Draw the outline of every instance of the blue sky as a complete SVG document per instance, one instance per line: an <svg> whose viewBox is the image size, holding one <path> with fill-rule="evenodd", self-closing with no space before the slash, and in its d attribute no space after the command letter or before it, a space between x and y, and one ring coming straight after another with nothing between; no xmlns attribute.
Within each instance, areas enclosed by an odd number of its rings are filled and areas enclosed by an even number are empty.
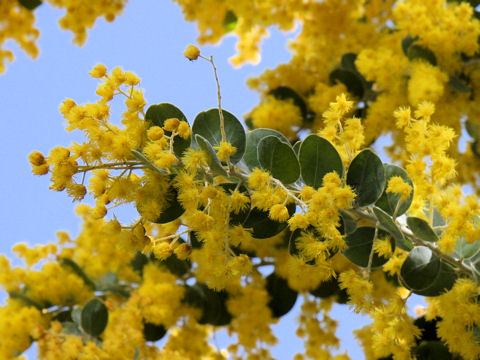
<svg viewBox="0 0 480 360"><path fill-rule="evenodd" d="M181 108L191 122L200 111L216 107L217 102L215 81L209 64L204 61L189 62L182 54L186 44L195 43L196 33L194 24L185 22L178 6L169 1L147 0L130 0L124 14L112 23L100 21L90 33L86 45L80 48L71 43L72 35L59 29L57 22L62 13L43 4L36 11L37 25L41 30L39 44L41 51L39 58L33 61L20 52L16 51L17 60L8 66L6 74L0 76L0 127L2 134L0 153L3 164L0 181L0 201L3 210L0 219L1 239L0 252L11 254L10 248L15 242L44 243L54 240L56 230L66 230L73 235L78 233L80 222L73 212L74 206L66 194L50 191L48 177L35 177L31 173L27 157L31 151L38 150L46 154L56 145L68 145L73 141L82 141L79 133L67 133L63 127L63 119L58 110L59 105L67 96L79 103L95 101L96 80L87 73L97 63L104 63L109 69L118 66L135 72L141 79L148 104L170 102ZM234 70L227 60L234 52L235 39L229 36L218 46L201 47L202 53L207 56L213 55L221 81L223 107L240 118L258 103L258 94L248 90L245 84L246 79L289 59L285 39L294 35L272 31L272 35L263 45L262 62L257 66L248 65ZM275 330L280 340L273 352L277 359L291 359L296 352L302 349L302 342L294 336L299 305L299 301L294 310L283 318ZM338 334L344 341L341 349L347 349L352 359L363 359L362 354L351 333L354 328L363 326L367 321L352 313L346 305L335 307L333 315L341 324ZM221 334L216 338L220 346L225 345L225 336ZM119 215L126 221L132 220L129 212ZM35 358L30 351L29 359Z"/></svg>

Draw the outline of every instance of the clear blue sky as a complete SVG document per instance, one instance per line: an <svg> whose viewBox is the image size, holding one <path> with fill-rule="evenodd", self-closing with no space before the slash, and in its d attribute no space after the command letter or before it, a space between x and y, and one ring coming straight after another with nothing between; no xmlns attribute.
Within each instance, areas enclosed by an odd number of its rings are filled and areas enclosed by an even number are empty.
<svg viewBox="0 0 480 360"><path fill-rule="evenodd" d="M112 23L100 21L90 33L86 45L80 48L71 43L72 35L59 29L57 22L62 13L43 4L36 10L37 24L41 31L39 42L41 53L37 60L33 61L17 50L17 60L8 66L6 74L0 76L0 126L1 130L0 153L2 164L0 183L0 201L2 208L0 219L1 242L0 252L11 254L11 247L15 242L44 243L54 240L56 230L66 230L74 236L78 233L80 222L73 212L74 205L66 195L49 190L48 177L35 177L31 173L27 157L31 151L38 150L46 154L56 145L66 145L82 139L79 133L67 133L63 127L63 119L58 110L59 105L67 96L79 103L96 101L95 91L97 80L90 77L87 72L97 63L104 63L110 68L117 66L133 71L142 79L142 87L146 89L146 98L149 104L167 102L177 105L191 122L197 113L216 106L216 88L210 66L206 61L188 62L182 54L186 44L195 43L196 33L194 24L185 22L178 6L169 1L147 0L130 0L124 14ZM222 88L223 107L241 118L258 102L258 94L248 90L244 82L248 78L291 58L286 49L286 38L294 35L272 31L272 35L263 45L262 62L257 66L245 66L235 71L227 60L234 52L235 38L227 37L220 45L201 48L203 54L214 56ZM296 308L281 320L275 331L280 341L274 350L274 355L278 360L289 359L304 346L294 335L299 307L298 302ZM333 315L341 324L338 334L343 340L342 349L347 349L351 359L364 359L351 333L353 329L364 325L367 321L352 313L347 306L335 306ZM219 334L217 341L220 346L225 345L225 335ZM29 359L35 359L34 353L29 351ZM127 222L133 218L123 217Z"/></svg>

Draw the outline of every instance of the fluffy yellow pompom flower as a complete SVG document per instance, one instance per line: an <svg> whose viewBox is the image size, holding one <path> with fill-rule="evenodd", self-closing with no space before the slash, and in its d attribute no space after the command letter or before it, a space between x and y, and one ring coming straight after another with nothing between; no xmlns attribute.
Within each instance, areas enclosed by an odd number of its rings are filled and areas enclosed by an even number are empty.
<svg viewBox="0 0 480 360"><path fill-rule="evenodd" d="M152 126L152 127L148 129L147 134L148 138L153 141L159 140L160 139L164 136L164 132L162 128L158 126Z"/></svg>
<svg viewBox="0 0 480 360"><path fill-rule="evenodd" d="M160 260L164 260L173 254L173 250L168 242L163 242L159 244L156 244L153 250L154 256Z"/></svg>
<svg viewBox="0 0 480 360"><path fill-rule="evenodd" d="M96 78L100 78L106 75L107 69L105 65L101 64L97 64L89 73L92 77Z"/></svg>
<svg viewBox="0 0 480 360"><path fill-rule="evenodd" d="M178 259L183 260L187 259L190 255L192 251L192 248L190 244L184 243L175 248L174 252Z"/></svg>
<svg viewBox="0 0 480 360"><path fill-rule="evenodd" d="M301 126L302 122L302 116L300 108L290 101L277 99L270 95L265 101L254 109L251 114L253 125L257 128L268 128L276 130L288 137L294 137L296 133L293 128Z"/></svg>
<svg viewBox="0 0 480 360"><path fill-rule="evenodd" d="M164 126L163 125L164 130L174 132L172 131L176 131L180 123L180 120L176 118L170 118L165 121Z"/></svg>
<svg viewBox="0 0 480 360"><path fill-rule="evenodd" d="M190 136L192 132L190 127L188 123L185 121L180 121L180 122L177 129L178 134L184 139L188 139Z"/></svg>
<svg viewBox="0 0 480 360"><path fill-rule="evenodd" d="M217 155L219 159L219 160L224 161L228 160L232 154L233 155L237 151L236 147L234 147L231 143L223 141L221 141L219 146L214 147L217 151Z"/></svg>
<svg viewBox="0 0 480 360"><path fill-rule="evenodd" d="M389 193L391 192L396 193L401 195L401 196L400 200L403 201L407 199L410 195L412 190L412 186L411 186L407 183L399 176L395 176L390 178L386 192Z"/></svg>
<svg viewBox="0 0 480 360"><path fill-rule="evenodd" d="M188 45L183 53L185 57L192 61L197 59L200 55L200 50L194 45Z"/></svg>
<svg viewBox="0 0 480 360"><path fill-rule="evenodd" d="M269 212L269 217L273 220L275 220L281 222L288 220L289 216L288 210L285 206L280 204L277 204L272 206Z"/></svg>
<svg viewBox="0 0 480 360"><path fill-rule="evenodd" d="M271 181L270 175L266 172L265 172L258 168L255 168L250 175L248 182L249 186L254 189L262 189L266 187Z"/></svg>

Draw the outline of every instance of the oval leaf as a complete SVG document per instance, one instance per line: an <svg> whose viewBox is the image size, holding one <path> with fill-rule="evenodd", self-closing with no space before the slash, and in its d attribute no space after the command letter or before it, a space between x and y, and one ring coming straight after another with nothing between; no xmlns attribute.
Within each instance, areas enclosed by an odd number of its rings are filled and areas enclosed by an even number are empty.
<svg viewBox="0 0 480 360"><path fill-rule="evenodd" d="M398 227L391 216L379 208L375 207L374 206L373 210L376 217L382 228L390 234L393 238L395 240L394 245L399 246L403 250L409 251L413 247L410 242L403 234Z"/></svg>
<svg viewBox="0 0 480 360"><path fill-rule="evenodd" d="M340 232L343 234L350 234L352 233L356 230L357 226L357 222L349 213L344 210L339 210L341 216L342 222Z"/></svg>
<svg viewBox="0 0 480 360"><path fill-rule="evenodd" d="M192 128L193 135L200 135L211 144L212 147L219 146L222 139L220 124L219 109L210 109L210 110L199 113L195 119ZM226 140L236 148L236 152L229 158L232 163L237 163L244 156L246 141L246 137L244 129L241 123L234 115L227 111L222 109L224 120L224 128L226 136Z"/></svg>
<svg viewBox="0 0 480 360"><path fill-rule="evenodd" d="M401 42L402 49L406 57L408 55L408 51L409 47L419 38L417 36L415 37L414 38L409 35L406 36L406 37L402 39L402 44Z"/></svg>
<svg viewBox="0 0 480 360"><path fill-rule="evenodd" d="M356 72L346 69L338 68L330 72L329 79L332 84L339 82L343 84L347 87L348 92L357 97L361 99L365 93L365 89L364 84L360 75Z"/></svg>
<svg viewBox="0 0 480 360"><path fill-rule="evenodd" d="M251 208L247 218L243 224L243 228L252 228L252 237L259 239L269 238L278 234L282 231L288 226L287 222L278 222L273 220L268 216L268 212L265 212L256 208ZM296 207L295 203L291 203L286 206L290 216L291 216L295 213Z"/></svg>
<svg viewBox="0 0 480 360"><path fill-rule="evenodd" d="M303 118L306 118L307 114L307 106L305 102L301 96L291 88L285 86L281 86L272 90L267 94L272 95L279 100L287 100L291 99L293 102L293 104L300 108L301 112Z"/></svg>
<svg viewBox="0 0 480 360"><path fill-rule="evenodd" d="M306 185L312 186L316 189L322 186L323 178L327 173L334 171L341 177L343 177L344 168L342 160L335 148L329 141L315 134L311 134L302 141L299 152L299 159L302 178Z"/></svg>
<svg viewBox="0 0 480 360"><path fill-rule="evenodd" d="M460 259L469 259L474 257L479 254L480 250L480 241L476 241L472 243L467 243L466 239L462 237L460 240L458 240L456 245L455 252L456 257Z"/></svg>
<svg viewBox="0 0 480 360"><path fill-rule="evenodd" d="M424 60L430 63L431 65L436 66L437 62L435 54L429 49L425 47L418 45L413 44L409 46L407 52L407 56L410 60L419 59Z"/></svg>
<svg viewBox="0 0 480 360"><path fill-rule="evenodd" d="M328 280L321 283L320 284L317 288L309 292L314 296L320 298L327 298L334 295L336 293L340 290L338 281L336 277L332 276Z"/></svg>
<svg viewBox="0 0 480 360"><path fill-rule="evenodd" d="M270 297L270 302L269 300L268 306L272 312L272 316L276 318L280 317L284 315L290 311L294 306L297 299L298 293L290 288L286 280L278 276L274 273L273 273L266 277L266 289Z"/></svg>
<svg viewBox="0 0 480 360"><path fill-rule="evenodd" d="M208 160L208 164L210 168L215 174L223 176L228 178L228 175L217 156L211 144L202 135L195 135L195 139L200 149L206 153Z"/></svg>
<svg viewBox="0 0 480 360"><path fill-rule="evenodd" d="M375 228L369 227L358 227L355 232L346 236L345 240L348 248L342 253L353 263L362 267L367 267L370 254L372 250L373 242L375 234ZM381 266L389 260L379 256L375 252L372 259L372 268Z"/></svg>
<svg viewBox="0 0 480 360"><path fill-rule="evenodd" d="M420 218L416 217L407 217L407 224L411 231L419 238L426 241L433 242L437 242L439 239L437 235L434 231L426 221Z"/></svg>
<svg viewBox="0 0 480 360"><path fill-rule="evenodd" d="M441 295L452 288L458 276L454 269L448 264L440 260L440 269L437 276L434 281L430 286L425 289L419 290L414 290L413 292L419 295L432 297Z"/></svg>
<svg viewBox="0 0 480 360"><path fill-rule="evenodd" d="M435 256L429 248L422 246L417 246L411 250L404 262L401 269L401 276L403 281L408 288L412 290L421 290L429 287L433 282L437 276L440 268L440 262L439 258Z"/></svg>
<svg viewBox="0 0 480 360"><path fill-rule="evenodd" d="M464 81L458 77L453 75L450 75L448 85L455 90L461 93L469 93L471 92L470 88L466 85Z"/></svg>
<svg viewBox="0 0 480 360"><path fill-rule="evenodd" d="M165 327L161 325L157 325L152 323L146 322L144 322L143 333L144 338L146 341L150 341L154 342L159 340L164 337L167 331Z"/></svg>
<svg viewBox="0 0 480 360"><path fill-rule="evenodd" d="M86 333L95 337L99 336L103 332L107 325L108 321L108 310L102 301L96 298L93 298L86 304L82 310L81 315L81 326Z"/></svg>
<svg viewBox="0 0 480 360"><path fill-rule="evenodd" d="M149 107L145 115L145 120L149 122L150 126L158 126L163 128L164 124L167 119L174 118L188 122L185 116L181 110L175 106L171 104L167 103L163 103L159 104L156 104ZM186 149L190 146L191 142L191 137L184 139L179 136L175 136L173 146L174 153L179 157L181 157ZM171 131L165 131L166 136L171 136Z"/></svg>
<svg viewBox="0 0 480 360"><path fill-rule="evenodd" d="M385 174L383 165L379 157L369 149L365 149L356 156L351 163L347 173L347 177L346 181L348 185L352 187L357 195L355 201L356 205L360 207L369 205L377 201L377 200L383 192L385 187Z"/></svg>
<svg viewBox="0 0 480 360"><path fill-rule="evenodd" d="M409 208L413 199L414 192L413 189L408 199L402 201L400 205L398 205L401 195L391 192L387 193L385 188L380 198L376 201L375 205L392 216L397 208L396 217L397 217L405 213ZM385 183L387 186L389 181L393 176L398 176L400 177L413 188L413 183L406 171L402 168L395 165L389 164L383 164L385 172Z"/></svg>
<svg viewBox="0 0 480 360"><path fill-rule="evenodd" d="M31 11L35 9L42 4L42 0L18 0L20 5L27 9Z"/></svg>
<svg viewBox="0 0 480 360"><path fill-rule="evenodd" d="M261 166L258 160L258 143L264 138L271 135L275 136L280 139L283 143L289 144L288 139L279 132L274 130L263 128L259 128L254 130L246 132L246 148L245 153L243 159L247 165L247 167L251 170L256 167L260 168Z"/></svg>
<svg viewBox="0 0 480 360"><path fill-rule="evenodd" d="M185 211L185 210L177 199L178 193L177 189L171 185L168 190L166 195L165 195L168 200L167 204L162 210L160 217L153 222L161 224L170 222L176 219L182 215Z"/></svg>
<svg viewBox="0 0 480 360"><path fill-rule="evenodd" d="M201 324L209 324L219 326L227 325L231 321L232 317L228 311L226 305L228 294L224 291L217 292L211 289L206 285L201 283L197 283L192 286L186 286L186 289L183 302L191 306L198 308L202 310L202 317L197 321Z"/></svg>
<svg viewBox="0 0 480 360"><path fill-rule="evenodd" d="M258 160L263 169L265 169L269 171L273 177L285 184L290 184L294 182L299 178L300 172L300 166L294 151L289 144L284 143L275 136L267 136L260 141L258 145Z"/></svg>

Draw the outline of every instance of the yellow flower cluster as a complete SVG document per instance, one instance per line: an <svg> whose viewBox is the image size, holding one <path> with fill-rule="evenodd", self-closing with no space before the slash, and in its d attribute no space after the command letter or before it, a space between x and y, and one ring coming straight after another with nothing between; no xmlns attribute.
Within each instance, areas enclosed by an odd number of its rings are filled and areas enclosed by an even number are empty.
<svg viewBox="0 0 480 360"><path fill-rule="evenodd" d="M11 39L17 43L21 49L33 58L37 57L39 52L36 41L40 34L39 30L34 27L35 17L33 11L21 5L19 1L4 1L0 6L0 73L5 72L5 63L13 61L14 56L12 51L4 48L6 42ZM83 45L87 37L87 30L93 27L96 21L99 17L103 17L110 22L114 21L116 17L121 14L128 0L114 0L80 3L70 0L46 0L43 2L57 8L65 9L66 13L59 21L59 24L62 29L72 31L74 35L73 42L79 45Z"/></svg>
<svg viewBox="0 0 480 360"><path fill-rule="evenodd" d="M277 99L272 96L268 96L265 102L261 103L258 107L254 108L250 115L252 119L252 124L257 128L268 128L276 130L282 133L289 138L294 139L296 135L296 131L302 126L302 116L300 112L300 109L291 102Z"/></svg>
<svg viewBox="0 0 480 360"><path fill-rule="evenodd" d="M405 136L390 119L393 111L403 105L417 106L426 100L438 107L433 120L438 124L448 126L460 135L464 114L468 114L468 121L478 126L479 109L476 90L480 86L477 59L480 24L471 5L466 1L421 0L393 1L352 1L329 0L320 2L288 1L238 1L234 4L221 0L196 1L188 0L174 0L180 5L187 20L196 22L200 33L199 43L215 43L231 32L238 37L237 54L231 59L234 65L258 61L260 54L260 42L268 33L267 28L272 25L284 30L292 30L297 23L301 29L295 39L288 43L293 56L289 62L265 71L261 76L248 81L248 85L262 94L262 101L250 115L254 126L277 129L291 137L299 130L311 128L316 131L324 128L324 120L321 116L338 94L347 90L353 95L361 98L353 110L365 128L364 143L370 144L386 133L392 133L393 144L388 150L394 160L403 160ZM455 138L450 152L452 157L461 161L457 169L460 181L469 183L478 190L476 175L480 170L478 156L472 148L478 145L472 141L464 151ZM277 99L271 99L270 92L280 86L292 88L307 103L309 122L293 114L293 106L281 117L273 105L288 108ZM357 55L348 67L341 58L344 54ZM340 68L347 71L338 78L332 78L333 71Z"/></svg>

